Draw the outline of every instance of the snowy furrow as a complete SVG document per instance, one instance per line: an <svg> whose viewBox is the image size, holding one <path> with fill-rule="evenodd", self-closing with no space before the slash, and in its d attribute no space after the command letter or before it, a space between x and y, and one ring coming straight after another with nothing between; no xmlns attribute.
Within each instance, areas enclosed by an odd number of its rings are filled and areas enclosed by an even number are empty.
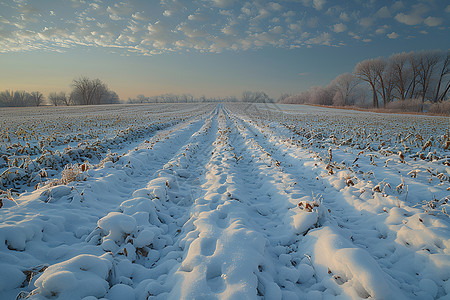
<svg viewBox="0 0 450 300"><path fill-rule="evenodd" d="M437 139L425 148L420 139L407 141L406 147L420 147L431 153L428 158L409 153L402 158L391 150L400 144L371 128L367 130L374 134L366 146L361 130L346 130L341 111L313 109L307 111L318 114L304 118L267 107L251 105L220 104L215 107L199 106L178 121L175 111L168 110L164 119L177 124L150 134L122 136L120 148L128 152L121 155L109 152L102 160L73 167L74 174L63 173L61 179L32 192L23 193L0 208L0 299L123 299L446 299L450 293L450 223L445 211L450 171L446 165L448 150L443 146L448 138L439 127L431 133L418 129L422 138ZM428 209L416 203L431 196L439 197L440 201L430 201ZM426 121L417 119L413 124L443 124L443 119ZM403 120L397 122L406 132L415 130ZM345 142L351 134L360 146ZM377 117L379 124L387 124L388 116ZM322 125L329 121L333 135Z"/></svg>
<svg viewBox="0 0 450 300"><path fill-rule="evenodd" d="M0 229L0 235L4 242L0 254L3 272L0 273L3 282L9 282L4 287L0 287L0 294L10 295L17 294L17 288L28 290L32 289L34 282L33 276L41 274L43 266L58 263L81 253L97 254L105 252L101 249L85 242L89 233L96 227L98 219L111 211L117 211L117 207L136 190L144 186L150 176L160 169L179 152L185 149L185 142L205 124L204 120L182 124L172 129L164 130L123 156L116 156L109 160L104 161L100 168L88 170L87 182L73 182L72 184L40 189L31 193L25 193L18 200L19 206L9 208L8 214L2 214L2 225ZM16 220L21 220L18 224Z"/></svg>
<svg viewBox="0 0 450 300"><path fill-rule="evenodd" d="M379 193L372 192L372 183L361 178L357 182L349 170L338 171L334 177L327 173L327 164L318 160L316 155L304 149L296 149L286 136L280 135L280 129L275 126L275 131L264 125L256 126L250 121L253 131L262 136L261 143L274 150L271 157L280 161L280 165L285 166L285 172L299 179L300 185L305 186L321 200L321 204L331 211L329 216L323 220L322 228L314 231L307 235L304 244L300 248L314 258L319 277L338 293L342 292L352 297L399 298L404 297L421 299L446 294L446 282L450 273L441 271L435 274L435 264L448 265L448 258L443 259L448 250L446 241L450 234L448 227L435 217L427 215L419 209L400 203L402 208L398 207L399 201L391 196L383 196ZM357 184L346 184L351 177ZM368 191L363 195L364 203L361 198L361 191ZM403 296L399 289L403 289Z"/></svg>

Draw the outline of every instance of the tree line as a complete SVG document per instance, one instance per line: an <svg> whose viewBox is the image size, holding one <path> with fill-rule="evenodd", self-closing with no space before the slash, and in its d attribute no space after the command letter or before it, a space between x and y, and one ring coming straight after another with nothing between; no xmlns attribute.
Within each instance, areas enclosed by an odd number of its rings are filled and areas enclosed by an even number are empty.
<svg viewBox="0 0 450 300"><path fill-rule="evenodd" d="M430 50L426 51L393 54L389 58L380 57L359 62L355 67L353 73L345 73L338 76L328 85L324 87L319 86L313 87L306 91L295 95L284 94L277 100L281 103L308 103L322 105L349 106L370 106L374 108L388 108L399 103L419 103L422 111L424 102L435 103L441 103L448 99L450 84L450 51ZM370 99L369 105L365 99Z"/></svg>
<svg viewBox="0 0 450 300"><path fill-rule="evenodd" d="M63 92L50 92L47 99L46 99L42 93L38 91L33 92L21 91L11 91L7 90L0 92L0 107L13 107L40 106L46 104L57 105L88 105L111 104L115 104L120 102L118 95L113 91L108 88L108 86L99 79L90 79L86 77L81 77L77 79L74 79L71 86L73 90L69 93Z"/></svg>
<svg viewBox="0 0 450 300"><path fill-rule="evenodd" d="M265 103L274 102L274 99L270 98L265 92L260 91L254 92L248 91L244 91L241 98L239 99L233 96L219 97L210 97L210 98L203 96L197 98L190 94L180 94L182 95L172 94L168 93L150 97L141 94L134 98L129 98L127 103L191 103L214 102L212 103L221 102L240 102Z"/></svg>

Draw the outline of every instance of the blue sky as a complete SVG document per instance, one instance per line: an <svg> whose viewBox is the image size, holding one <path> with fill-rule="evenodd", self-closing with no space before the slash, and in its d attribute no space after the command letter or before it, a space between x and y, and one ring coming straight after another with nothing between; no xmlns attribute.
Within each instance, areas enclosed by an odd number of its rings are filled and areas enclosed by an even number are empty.
<svg viewBox="0 0 450 300"><path fill-rule="evenodd" d="M72 79L84 75L102 79L124 99L141 94L150 96L168 92L212 96L241 95L243 90L263 90L276 99L282 92L297 93L313 85L324 85L342 72L351 72L357 62L367 58L390 55L395 52L429 49L450 49L450 3L444 0L376 1L356 0L352 1L310 0L239 1L235 0L200 0L122 1L46 0L32 1L20 0L0 1L0 90L11 89L39 90L45 93L69 89Z"/></svg>

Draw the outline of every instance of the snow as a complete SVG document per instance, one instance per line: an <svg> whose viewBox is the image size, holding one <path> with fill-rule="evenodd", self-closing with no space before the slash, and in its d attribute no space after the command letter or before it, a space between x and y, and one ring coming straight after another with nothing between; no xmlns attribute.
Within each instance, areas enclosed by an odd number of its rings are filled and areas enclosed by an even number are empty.
<svg viewBox="0 0 450 300"><path fill-rule="evenodd" d="M335 299L446 299L450 293L450 244L449 215L450 171L449 150L446 146L449 118L378 114L300 106L232 104L206 105L158 105L156 106L106 106L86 109L85 114L66 108L57 108L52 116L46 110L30 116L44 129L39 137L30 138L30 149L41 141L54 139L58 141L15 166L5 167L2 185L0 216L0 299L123 299ZM18 141L20 109L10 114L12 140L3 139L0 149L11 163L24 146L7 148ZM61 120L63 114L68 116L58 135L49 129ZM79 122L76 118L88 118L88 123ZM80 145L70 144L74 137ZM39 183L33 191L36 175Z"/></svg>

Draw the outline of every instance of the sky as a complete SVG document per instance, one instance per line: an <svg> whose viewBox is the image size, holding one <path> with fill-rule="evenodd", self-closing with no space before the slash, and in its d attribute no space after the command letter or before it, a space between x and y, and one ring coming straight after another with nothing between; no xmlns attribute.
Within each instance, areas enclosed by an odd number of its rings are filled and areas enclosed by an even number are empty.
<svg viewBox="0 0 450 300"><path fill-rule="evenodd" d="M227 0L145 0L118 1L96 0L92 1L78 0L0 0L0 90L15 90L40 91L45 93L71 90L71 81L81 76L101 79L123 99L141 94L151 96L167 93L190 93L197 97L204 95L210 97L240 96L244 90L265 92L275 99L283 93L298 93L314 85L326 85L339 74L352 71L359 61L380 56L389 56L394 53L434 49L446 50L450 48L450 3L445 0L374 1L366 0L341 1L337 0L297 0L249 1Z"/></svg>

